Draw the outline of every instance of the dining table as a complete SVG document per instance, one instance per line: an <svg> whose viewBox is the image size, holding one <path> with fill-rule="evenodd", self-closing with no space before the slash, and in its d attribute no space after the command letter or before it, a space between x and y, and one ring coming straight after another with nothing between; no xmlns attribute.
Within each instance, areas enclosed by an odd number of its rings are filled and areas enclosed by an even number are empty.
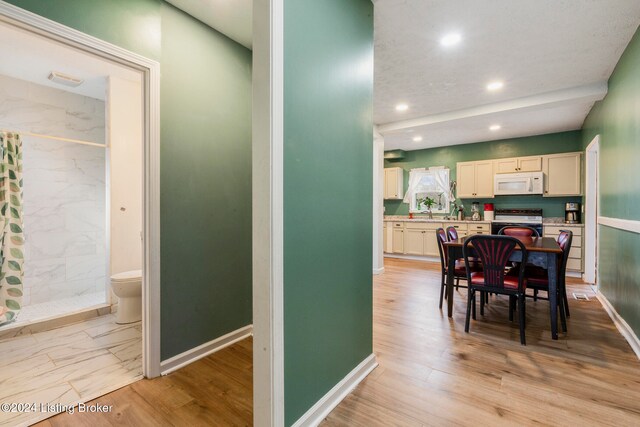
<svg viewBox="0 0 640 427"><path fill-rule="evenodd" d="M549 286L550 318L552 339L557 340L558 336L557 330L558 306L557 290L559 285L558 280L558 260L562 254L562 250L554 238L548 237L519 237L513 236L522 242L528 254L527 259L527 264L531 264L547 270ZM454 280L455 264L456 260L463 258L463 243L467 237L458 237L460 238L443 243L444 249L447 253L447 274L446 279L447 313L448 317L452 317L453 311ZM517 246L509 258L509 261L516 262L522 262L522 252ZM472 245L468 248L473 250Z"/></svg>

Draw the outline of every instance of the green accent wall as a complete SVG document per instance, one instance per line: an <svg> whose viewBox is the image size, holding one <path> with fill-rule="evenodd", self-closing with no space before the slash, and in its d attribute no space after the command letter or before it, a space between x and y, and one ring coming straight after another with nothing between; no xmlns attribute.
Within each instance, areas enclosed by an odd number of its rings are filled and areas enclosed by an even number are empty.
<svg viewBox="0 0 640 427"><path fill-rule="evenodd" d="M284 62L284 368L285 424L291 425L372 352L372 201L373 125L372 121L373 63L373 7L370 0L285 0Z"/></svg>
<svg viewBox="0 0 640 427"><path fill-rule="evenodd" d="M483 142L411 151L407 151L404 159L397 161L384 160L384 167L402 167L405 171L405 190L408 185L409 171L414 168L437 166L447 166L450 170L450 180L456 180L456 163L460 162L513 157L583 151L581 135L580 131L565 132L510 139ZM564 217L564 203L569 202L582 202L582 197L567 197L547 198L540 196L497 196L492 199L466 199L460 200L465 207L465 213L470 216L471 202L479 201L482 210L482 203L494 203L495 208L542 208L544 217ZM384 200L385 215L409 215L409 205L396 200Z"/></svg>
<svg viewBox="0 0 640 427"><path fill-rule="evenodd" d="M596 135L600 135L599 169L600 184L600 215L608 217L640 221L640 181L637 176L637 166L640 155L640 33L638 30L624 52L609 80L608 95L594 106L584 123L582 144L585 148ZM599 288L616 310L640 337L640 234L599 225L599 254L598 258Z"/></svg>
<svg viewBox="0 0 640 427"><path fill-rule="evenodd" d="M161 358L166 359L252 323L251 257L251 51L164 2L152 0L10 0L16 5L94 36L159 61L161 67Z"/></svg>

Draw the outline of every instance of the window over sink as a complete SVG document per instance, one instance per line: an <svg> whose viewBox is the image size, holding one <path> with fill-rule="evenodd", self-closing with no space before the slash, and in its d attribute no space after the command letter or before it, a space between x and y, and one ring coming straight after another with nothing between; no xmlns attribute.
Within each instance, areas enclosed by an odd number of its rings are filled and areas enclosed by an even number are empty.
<svg viewBox="0 0 640 427"><path fill-rule="evenodd" d="M428 206L432 202L431 213L449 213L451 199L450 188L450 169L442 167L432 167L428 168L413 169L410 171L408 188L403 201L410 204L410 213L425 213L429 211Z"/></svg>

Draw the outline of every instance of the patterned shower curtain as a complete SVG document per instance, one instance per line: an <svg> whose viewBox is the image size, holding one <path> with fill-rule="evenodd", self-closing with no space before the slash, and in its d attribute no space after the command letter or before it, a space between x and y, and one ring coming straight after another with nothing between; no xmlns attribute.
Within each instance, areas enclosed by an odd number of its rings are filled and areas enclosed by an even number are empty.
<svg viewBox="0 0 640 427"><path fill-rule="evenodd" d="M0 287L0 325L14 320L21 308L23 292L23 269L24 255L23 251L24 241L22 217L22 144L19 134L0 131Z"/></svg>

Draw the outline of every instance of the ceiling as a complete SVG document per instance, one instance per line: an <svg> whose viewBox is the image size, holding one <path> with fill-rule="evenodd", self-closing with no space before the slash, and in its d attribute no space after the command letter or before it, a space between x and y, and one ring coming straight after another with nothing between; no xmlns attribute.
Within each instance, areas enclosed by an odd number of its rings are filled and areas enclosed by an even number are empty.
<svg viewBox="0 0 640 427"><path fill-rule="evenodd" d="M640 24L640 0L492 0L488 1L466 0L447 1L435 0L376 0L375 5L375 62L374 121L385 138L385 149L404 149L409 150L579 129L592 105L606 94L606 82L626 46ZM463 40L455 46L443 47L439 39L451 32L459 33ZM488 83L497 80L504 82L503 89L491 92L486 89ZM403 102L410 107L404 112L396 111L395 106ZM499 131L489 131L489 125L501 124ZM413 137L422 136L422 141L414 142Z"/></svg>
<svg viewBox="0 0 640 427"><path fill-rule="evenodd" d="M105 100L106 90L106 80L108 76L117 76L126 80L140 81L141 74L128 68L98 57L84 53L74 48L67 46L5 23L0 23L0 58L11 58L0 62L0 74L54 88L98 99ZM47 80L51 71L56 71L83 79L83 83L77 87L69 87Z"/></svg>
<svg viewBox="0 0 640 427"><path fill-rule="evenodd" d="M239 43L250 49L252 48L252 20L253 0L166 0L171 4L182 10Z"/></svg>

